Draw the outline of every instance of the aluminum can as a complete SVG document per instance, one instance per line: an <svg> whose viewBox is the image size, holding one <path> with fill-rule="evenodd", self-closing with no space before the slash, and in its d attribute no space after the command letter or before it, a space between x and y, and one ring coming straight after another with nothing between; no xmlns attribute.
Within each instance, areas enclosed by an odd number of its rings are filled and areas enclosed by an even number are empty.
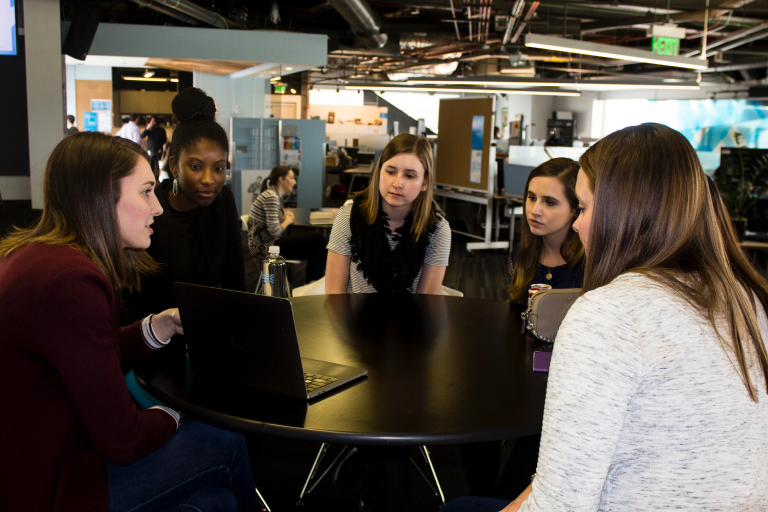
<svg viewBox="0 0 768 512"><path fill-rule="evenodd" d="M532 284L529 289L528 294L528 307L531 308L532 299L535 294L542 291L551 290L552 286L548 284Z"/></svg>

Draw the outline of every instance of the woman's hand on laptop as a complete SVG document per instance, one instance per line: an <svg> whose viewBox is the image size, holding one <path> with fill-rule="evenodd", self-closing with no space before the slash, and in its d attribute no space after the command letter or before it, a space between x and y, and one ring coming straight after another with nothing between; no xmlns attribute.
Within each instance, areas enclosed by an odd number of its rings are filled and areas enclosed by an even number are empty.
<svg viewBox="0 0 768 512"><path fill-rule="evenodd" d="M152 328L157 338L164 342L169 339L175 334L184 334L178 309L174 308L172 309L168 309L156 315L152 319Z"/></svg>

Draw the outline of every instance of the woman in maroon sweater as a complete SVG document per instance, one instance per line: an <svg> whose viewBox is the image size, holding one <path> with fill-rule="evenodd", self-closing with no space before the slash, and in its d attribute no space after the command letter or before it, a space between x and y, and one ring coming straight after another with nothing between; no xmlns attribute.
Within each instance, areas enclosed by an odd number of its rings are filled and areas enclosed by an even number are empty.
<svg viewBox="0 0 768 512"><path fill-rule="evenodd" d="M137 288L140 273L154 270L155 264L144 250L149 246L152 219L163 212L153 192L155 181L145 152L132 142L89 131L65 138L54 150L47 163L44 179L44 208L41 220L33 229L17 231L0 242L0 459L0 510L49 511L170 510L181 505L196 506L196 510L236 510L257 510L257 505L247 452L241 436L195 422L179 426L180 413L162 406L139 412L131 401L120 366L165 345L173 334L182 332L177 309L151 315L123 329L116 326L121 305L114 290Z"/></svg>

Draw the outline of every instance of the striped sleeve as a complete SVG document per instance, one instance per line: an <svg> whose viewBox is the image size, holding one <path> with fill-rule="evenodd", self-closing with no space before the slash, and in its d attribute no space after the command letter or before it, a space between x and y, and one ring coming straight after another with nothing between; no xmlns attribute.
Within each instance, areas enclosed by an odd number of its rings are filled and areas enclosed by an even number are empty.
<svg viewBox="0 0 768 512"><path fill-rule="evenodd" d="M284 219L284 214L281 205L280 198L273 189L268 189L256 198L252 206L250 212L250 216L254 218L254 221L258 224L266 226L269 233L275 240L284 235L285 229L281 225Z"/></svg>
<svg viewBox="0 0 768 512"><path fill-rule="evenodd" d="M152 318L156 315L152 314L143 319L141 323L141 329L142 337L147 345L151 348L155 350L159 349L165 346L170 342L170 338L164 341L160 340L156 335L152 326Z"/></svg>
<svg viewBox="0 0 768 512"><path fill-rule="evenodd" d="M448 222L445 218L441 217L435 230L430 236L424 263L434 266L448 266L451 242L451 230Z"/></svg>
<svg viewBox="0 0 768 512"><path fill-rule="evenodd" d="M350 220L352 204L349 204L342 207L339 211L333 224L327 249L343 256L351 256L350 235L351 237Z"/></svg>
<svg viewBox="0 0 768 512"><path fill-rule="evenodd" d="M156 409L161 410L171 416L175 421L178 429L181 419L181 414L177 411L174 410L169 407L162 405L158 405L149 408L152 409Z"/></svg>

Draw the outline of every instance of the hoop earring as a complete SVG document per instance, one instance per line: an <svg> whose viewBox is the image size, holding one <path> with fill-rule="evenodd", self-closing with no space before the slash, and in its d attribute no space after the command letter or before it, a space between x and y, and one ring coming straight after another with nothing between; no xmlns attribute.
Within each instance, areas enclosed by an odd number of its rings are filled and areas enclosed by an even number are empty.
<svg viewBox="0 0 768 512"><path fill-rule="evenodd" d="M176 196L178 195L178 178L175 178L173 184L172 191L175 197Z"/></svg>

